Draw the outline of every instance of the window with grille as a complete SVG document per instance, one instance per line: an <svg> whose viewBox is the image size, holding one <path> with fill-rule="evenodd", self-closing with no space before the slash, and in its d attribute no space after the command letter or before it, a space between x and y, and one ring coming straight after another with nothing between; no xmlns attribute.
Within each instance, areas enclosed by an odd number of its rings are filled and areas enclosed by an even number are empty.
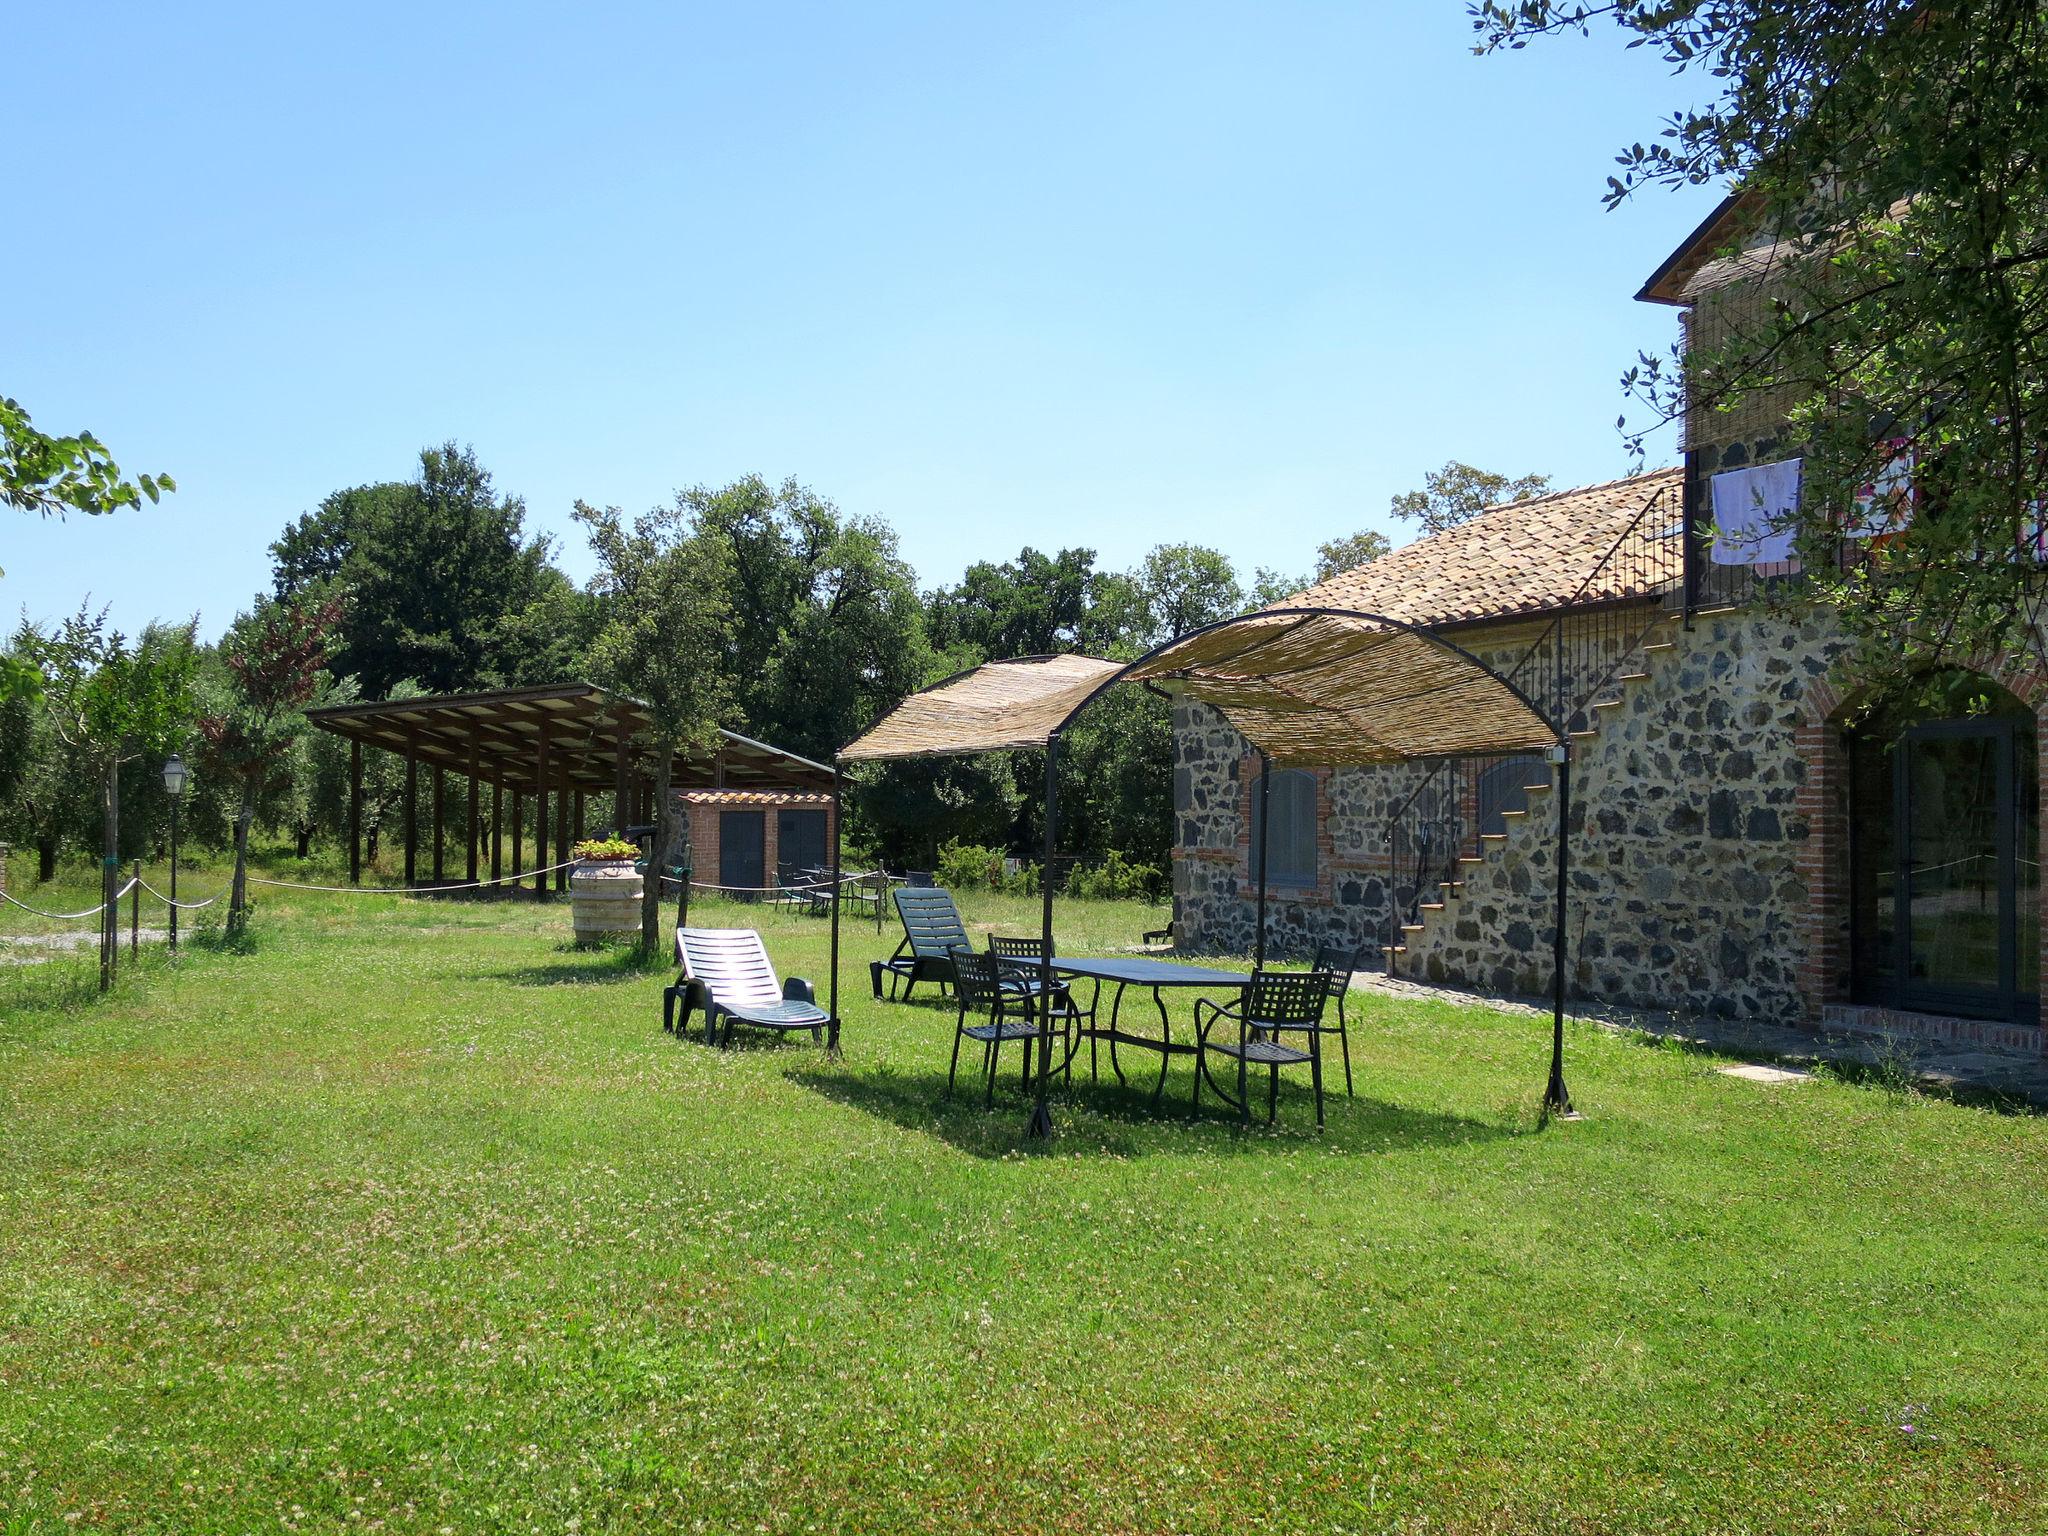
<svg viewBox="0 0 2048 1536"><path fill-rule="evenodd" d="M1268 885L1313 886L1317 878L1317 785L1313 772L1298 769L1270 770L1270 801L1265 818L1270 828L1271 844L1265 865ZM1246 808L1251 828L1250 878L1257 880L1260 868L1261 780L1255 776Z"/></svg>

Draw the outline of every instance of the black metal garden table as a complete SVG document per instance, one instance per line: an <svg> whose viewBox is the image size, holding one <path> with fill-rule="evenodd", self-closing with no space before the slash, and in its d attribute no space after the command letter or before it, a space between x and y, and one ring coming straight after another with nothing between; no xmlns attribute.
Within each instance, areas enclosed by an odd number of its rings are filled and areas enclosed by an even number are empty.
<svg viewBox="0 0 2048 1536"><path fill-rule="evenodd" d="M1127 1080L1117 1057L1118 1045L1160 1052L1161 1064L1152 1099L1156 1105L1162 1097L1168 1065L1173 1056L1197 1054L1198 1044L1173 1040L1163 991L1173 989L1240 992L1251 979L1244 973L1146 957L1112 957L1099 958L1055 956L1050 965L1061 977L1090 979L1095 983L1094 1004L1098 1004L1103 983L1114 985L1108 1024L1102 1024L1096 1006L1091 1005L1077 1038L1090 1041L1091 1074L1096 1070L1095 1041L1107 1040L1112 1068L1121 1084ZM1158 1037L1127 1032L1118 1024L1123 993L1130 987L1150 988L1162 1024Z"/></svg>

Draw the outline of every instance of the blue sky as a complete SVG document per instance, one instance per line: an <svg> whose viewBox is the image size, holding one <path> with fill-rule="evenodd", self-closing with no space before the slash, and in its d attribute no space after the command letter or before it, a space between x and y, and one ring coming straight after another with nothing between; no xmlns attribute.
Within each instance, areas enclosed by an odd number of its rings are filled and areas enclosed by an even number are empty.
<svg viewBox="0 0 2048 1536"><path fill-rule="evenodd" d="M1390 523L1386 502L1449 457L1579 484L1624 473L1615 378L1639 347L1667 345L1673 318L1629 296L1716 199L1707 188L1606 214L1598 200L1614 152L1692 90L1642 53L1577 39L1480 60L1459 0L1373 4L126 6L9 8L10 85L0 107L23 195L4 257L9 307L0 382L48 430L94 429L131 470L170 470L182 488L161 506L107 519L0 523L0 616L54 617L89 593L123 624L198 612L210 636L267 581L267 543L331 488L408 474L423 443L469 441L581 580L590 562L567 514L575 497L637 509L695 482L795 475L850 511L886 516L926 586L1022 546L1090 545L1119 567L1162 540L1216 544L1241 565L1305 569L1323 538Z"/></svg>

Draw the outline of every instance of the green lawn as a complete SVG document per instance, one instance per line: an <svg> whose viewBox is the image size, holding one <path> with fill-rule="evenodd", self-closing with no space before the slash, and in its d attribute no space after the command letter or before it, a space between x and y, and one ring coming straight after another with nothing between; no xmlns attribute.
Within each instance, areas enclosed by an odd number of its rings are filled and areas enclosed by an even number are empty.
<svg viewBox="0 0 2048 1536"><path fill-rule="evenodd" d="M2048 1124L1874 1087L1826 1081L1775 1089L1715 1076L1713 1058L1573 1027L1569 1072L1586 1121L1538 1128L1548 1026L1476 1008L1366 1002L1355 1045L1360 1091L1315 1135L1305 1090L1284 1097L1277 1133L1187 1115L1185 1068L1156 1118L1142 1094L1080 1081L1049 1153L1027 1145L1013 1072L993 1114L941 1103L951 1010L873 1003L863 994L876 931L849 926L844 1059L797 1042L717 1053L658 1030L660 975L565 947L567 907L266 894L252 955L195 947L176 970L150 959L97 1004L84 958L0 974L0 1530L303 1531L2042 1531L2048 1519ZM1129 944L1156 916L1139 907L1063 906L1065 944ZM824 925L758 914L782 969L823 979ZM1028 930L1029 903L984 902L969 918Z"/></svg>

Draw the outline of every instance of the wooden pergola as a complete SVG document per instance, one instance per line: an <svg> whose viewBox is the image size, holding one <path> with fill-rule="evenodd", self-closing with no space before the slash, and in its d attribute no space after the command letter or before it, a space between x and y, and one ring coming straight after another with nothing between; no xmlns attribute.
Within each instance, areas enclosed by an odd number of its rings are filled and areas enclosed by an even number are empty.
<svg viewBox="0 0 2048 1536"><path fill-rule="evenodd" d="M504 799L511 796L513 866L520 868L526 796L535 798L535 894L546 893L551 804L556 860L583 831L586 794L611 793L616 831L654 821L653 765L647 744L649 717L643 703L581 681L536 687L333 706L307 712L313 725L350 741L350 882L361 883L364 747L391 751L407 761L404 807L405 886L417 884L419 772L423 766L431 773L434 879L441 880L446 774L468 779L466 880L482 879L481 786L490 786L489 879L502 879ZM715 753L672 760L672 789L763 789L832 790L834 769L737 733L723 730ZM554 889L566 889L566 869L556 869Z"/></svg>

